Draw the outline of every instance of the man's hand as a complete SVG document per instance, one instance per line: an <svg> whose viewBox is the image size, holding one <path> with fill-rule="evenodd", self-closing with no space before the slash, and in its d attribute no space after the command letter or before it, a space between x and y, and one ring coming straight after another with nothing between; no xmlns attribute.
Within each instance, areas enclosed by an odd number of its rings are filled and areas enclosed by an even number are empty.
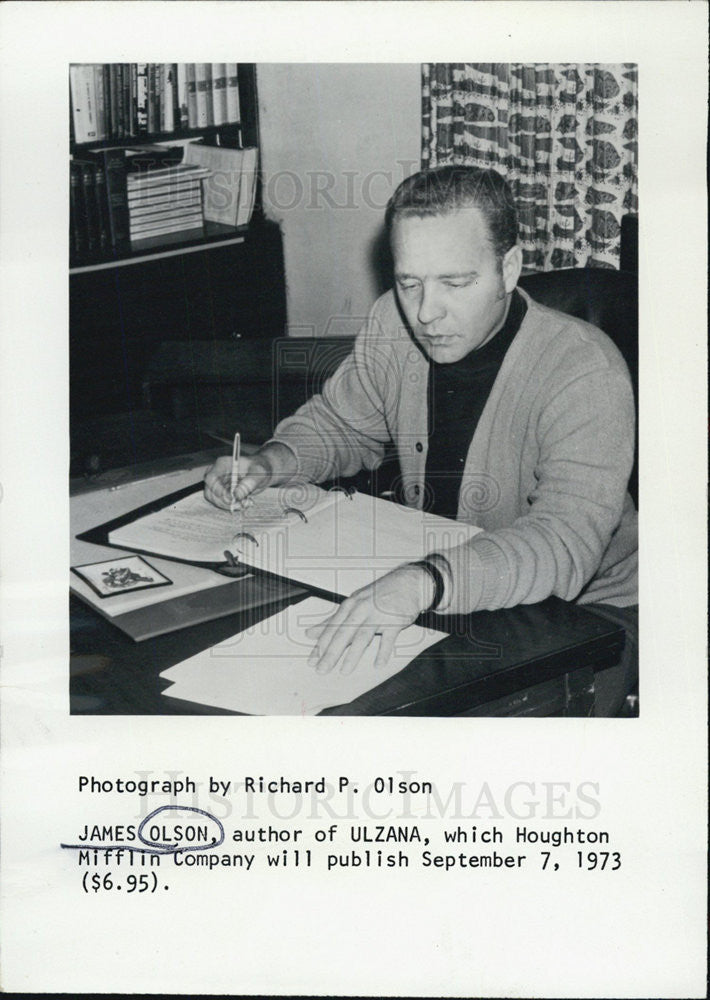
<svg viewBox="0 0 710 1000"><path fill-rule="evenodd" d="M205 498L216 506L228 510L233 507L247 506L252 494L258 493L270 486L275 486L287 482L297 473L297 463L295 455L288 447L272 441L253 455L241 457L239 463L239 482L233 492L231 483L232 467L231 456L223 456L217 459L213 466L206 471L204 492Z"/></svg>
<svg viewBox="0 0 710 1000"><path fill-rule="evenodd" d="M320 673L330 672L343 655L341 673L348 673L352 671L375 636L380 636L379 648L375 661L375 668L383 667L389 659L400 631L415 621L419 614L430 606L435 589L431 576L421 567L406 564L390 572L373 583L357 591L343 602L335 613L325 621L307 630L306 635L317 640L308 662Z"/></svg>

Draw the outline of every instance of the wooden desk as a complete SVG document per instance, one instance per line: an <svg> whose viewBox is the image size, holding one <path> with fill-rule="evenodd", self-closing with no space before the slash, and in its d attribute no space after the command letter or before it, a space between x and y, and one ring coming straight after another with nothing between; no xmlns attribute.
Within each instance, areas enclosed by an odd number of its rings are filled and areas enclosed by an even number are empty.
<svg viewBox="0 0 710 1000"><path fill-rule="evenodd" d="M593 672L616 663L623 647L625 632L577 607L552 597L538 605L494 612L479 612L469 617L470 634L450 636L411 662L404 670L350 704L325 710L324 715L494 716L505 715L590 715L593 711ZM70 608L71 632L71 713L111 714L232 714L163 696L160 692L169 684L159 678L160 671L234 634L302 597L239 613L136 644L73 596Z"/></svg>
<svg viewBox="0 0 710 1000"><path fill-rule="evenodd" d="M617 663L624 645L625 631L576 606L552 597L541 604L491 612L478 612L457 621L457 632L424 652L401 672L349 704L327 709L323 715L486 716L513 715L591 715L594 707L594 672ZM299 595L136 643L73 596L71 600L71 712L106 714L233 714L161 695L168 683L158 676L163 670L227 638L304 597ZM429 624L445 629L450 619L431 616ZM129 473L111 473L112 480L125 481ZM106 485L100 476L94 487Z"/></svg>

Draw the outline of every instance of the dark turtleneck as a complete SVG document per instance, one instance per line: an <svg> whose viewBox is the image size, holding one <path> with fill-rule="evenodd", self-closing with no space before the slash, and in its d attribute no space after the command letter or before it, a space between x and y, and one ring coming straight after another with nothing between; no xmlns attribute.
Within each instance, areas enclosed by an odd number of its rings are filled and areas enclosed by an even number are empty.
<svg viewBox="0 0 710 1000"><path fill-rule="evenodd" d="M458 362L440 364L430 360L428 403L429 442L426 466L426 479L427 509L438 515L455 518L458 510L458 499L465 460L478 423L506 353L519 329L527 310L527 304L516 289L512 295L507 316L502 327L489 342L477 350L473 350Z"/></svg>

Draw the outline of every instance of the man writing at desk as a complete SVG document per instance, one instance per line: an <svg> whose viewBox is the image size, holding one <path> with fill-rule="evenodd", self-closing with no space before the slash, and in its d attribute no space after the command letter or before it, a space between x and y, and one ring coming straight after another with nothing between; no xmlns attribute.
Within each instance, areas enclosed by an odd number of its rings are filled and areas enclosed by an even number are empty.
<svg viewBox="0 0 710 1000"><path fill-rule="evenodd" d="M637 600L637 515L626 489L634 458L634 399L627 369L615 345L597 328L540 305L516 287L522 265L512 193L496 171L467 167L445 167L415 174L397 187L385 215L394 260L395 288L376 301L351 353L319 393L277 427L272 439L242 463L235 500L242 503L252 492L296 479L318 482L378 467L390 442L396 444L405 503L478 525L484 530L462 545L430 554L425 560L401 566L346 599L326 623L314 631L313 661L319 670L352 669L376 634L381 635L378 662L388 659L398 632L427 610L450 615L538 602L552 595L583 603L634 630ZM222 458L205 475L205 496L219 507L230 507L230 459ZM620 692L633 683L635 644L628 642L623 664L608 671ZM611 714L618 705L609 704L601 714Z"/></svg>

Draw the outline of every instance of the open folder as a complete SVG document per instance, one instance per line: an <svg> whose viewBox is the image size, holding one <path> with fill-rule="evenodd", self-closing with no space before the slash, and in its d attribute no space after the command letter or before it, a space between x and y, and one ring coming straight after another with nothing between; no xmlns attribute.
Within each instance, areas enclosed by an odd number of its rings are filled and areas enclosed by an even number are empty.
<svg viewBox="0 0 710 1000"><path fill-rule="evenodd" d="M70 588L73 594L135 641L140 641L257 606L262 606L298 594L300 590L284 580L252 573L245 566L236 571L220 562L203 566L181 560L164 559L157 555L133 556L141 565L137 566L127 551L108 547L108 533L116 528L201 489L203 484L195 482L195 469L176 471L145 480L122 482L120 487L92 490L71 497L71 524L72 528ZM155 575L159 580L171 582L148 589L132 585L111 590L102 584L107 570L127 565L142 575Z"/></svg>
<svg viewBox="0 0 710 1000"><path fill-rule="evenodd" d="M108 532L108 543L125 549L199 563L237 563L272 573L331 594L347 596L400 564L421 558L428 553L462 544L480 529L454 521L363 494L321 490L318 486L300 484L268 489L255 496L253 505L233 514L216 508L203 498L202 491L167 499L163 507L120 524Z"/></svg>

